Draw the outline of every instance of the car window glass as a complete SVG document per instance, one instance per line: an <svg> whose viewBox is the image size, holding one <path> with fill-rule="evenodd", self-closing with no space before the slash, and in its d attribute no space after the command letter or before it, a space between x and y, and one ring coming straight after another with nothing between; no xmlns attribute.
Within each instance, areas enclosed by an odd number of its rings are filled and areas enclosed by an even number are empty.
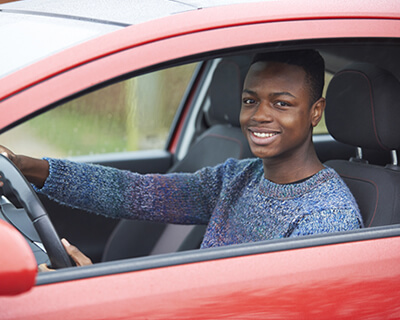
<svg viewBox="0 0 400 320"><path fill-rule="evenodd" d="M160 149L164 148L172 122L183 95L197 65L195 63L159 71L140 76L120 82L90 93L68 102L19 126L2 135L2 144L12 146L15 152L27 153L33 156L68 157L141 150Z"/></svg>

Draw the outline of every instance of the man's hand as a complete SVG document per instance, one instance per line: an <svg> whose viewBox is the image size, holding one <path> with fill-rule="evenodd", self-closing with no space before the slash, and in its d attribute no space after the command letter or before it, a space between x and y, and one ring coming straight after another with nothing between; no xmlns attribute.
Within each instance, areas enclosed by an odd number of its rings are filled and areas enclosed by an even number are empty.
<svg viewBox="0 0 400 320"><path fill-rule="evenodd" d="M82 266L91 265L92 263L91 259L89 258L85 255L76 247L70 244L67 240L63 238L61 241L70 257L73 259L77 266ZM54 269L50 269L46 264L42 264L38 266L39 271L42 272L55 271Z"/></svg>
<svg viewBox="0 0 400 320"><path fill-rule="evenodd" d="M70 257L73 259L77 266L84 266L93 264L90 258L85 255L76 247L70 244L67 240L63 238L61 241Z"/></svg>
<svg viewBox="0 0 400 320"><path fill-rule="evenodd" d="M45 160L33 158L23 155L17 155L7 148L0 145L0 154L6 157L13 162L15 166L19 169L29 182L35 184L38 188L42 188L49 174L49 163ZM0 187L3 187L3 184L0 180Z"/></svg>
<svg viewBox="0 0 400 320"><path fill-rule="evenodd" d="M18 164L15 162L17 162L16 155L11 151L3 146L0 145L0 154L1 154L10 160L19 168ZM3 187L4 185L4 184L1 180L0 182L0 187ZM1 179L1 175L0 177Z"/></svg>
<svg viewBox="0 0 400 320"><path fill-rule="evenodd" d="M11 160L14 164L18 167L16 156L12 151L5 147L0 145L0 153Z"/></svg>

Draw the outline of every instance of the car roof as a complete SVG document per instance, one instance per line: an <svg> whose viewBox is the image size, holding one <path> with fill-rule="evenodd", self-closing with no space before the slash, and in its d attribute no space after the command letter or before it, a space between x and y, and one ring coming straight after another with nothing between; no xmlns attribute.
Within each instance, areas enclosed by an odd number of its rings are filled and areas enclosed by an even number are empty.
<svg viewBox="0 0 400 320"><path fill-rule="evenodd" d="M203 8L227 5L231 4L257 2L253 0L186 0L182 1L168 0L111 0L103 1L81 0L58 1L50 0L23 0L0 5L0 37L2 41L2 49L0 53L0 78L21 68L67 48L100 36L134 24L138 24L184 12L198 10Z"/></svg>
<svg viewBox="0 0 400 320"><path fill-rule="evenodd" d="M82 46L90 40L107 39L101 45L109 48L97 48L105 53L108 49L114 51L126 46L127 38L132 43L133 39L142 39L135 42L149 41L148 29L158 29L151 37L156 38L181 35L192 32L236 25L244 25L270 21L288 21L298 19L345 19L353 17L368 18L400 18L399 4L396 0L388 1L385 5L377 4L373 1L329 1L267 0L262 1L246 0L151 0L147 1L135 0L109 0L105 1L79 0L59 1L47 0L23 0L0 5L0 36L2 40L2 50L0 50L0 79L38 61L71 47L76 47L74 54L89 56L84 51L93 49L89 46ZM99 45L92 42L92 47ZM245 9L247 14L241 14ZM220 6L232 5L225 8ZM128 30L132 32L121 33Z"/></svg>
<svg viewBox="0 0 400 320"><path fill-rule="evenodd" d="M205 8L241 3L262 2L254 0L182 0L178 1L174 0L111 0L103 1L81 0L58 1L50 0L27 0L23 1L18 1L0 5L0 9L4 12L33 15L51 16L66 19L76 19L108 24L113 24L121 26L135 24L183 12ZM263 0L267 2L273 0Z"/></svg>

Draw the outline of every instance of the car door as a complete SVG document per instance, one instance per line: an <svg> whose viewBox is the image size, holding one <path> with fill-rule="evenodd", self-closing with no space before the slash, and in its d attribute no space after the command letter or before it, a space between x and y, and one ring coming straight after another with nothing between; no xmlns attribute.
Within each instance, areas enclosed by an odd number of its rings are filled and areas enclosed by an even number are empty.
<svg viewBox="0 0 400 320"><path fill-rule="evenodd" d="M294 319L305 318L340 318L347 319L376 317L381 319L396 317L400 286L399 255L399 230L376 230L367 236L357 232L339 235L326 235L295 240L271 241L220 248L209 249L104 263L86 267L66 269L39 275L35 287L27 293L12 297L0 297L1 319L40 319L44 317L62 319L78 318L83 319L151 319L182 318L186 319L223 318L253 318L257 319L276 318Z"/></svg>

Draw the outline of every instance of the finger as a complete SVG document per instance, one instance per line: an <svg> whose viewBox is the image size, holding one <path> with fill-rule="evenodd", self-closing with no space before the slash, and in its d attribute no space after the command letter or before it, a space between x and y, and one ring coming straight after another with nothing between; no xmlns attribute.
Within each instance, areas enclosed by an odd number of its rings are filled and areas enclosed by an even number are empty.
<svg viewBox="0 0 400 320"><path fill-rule="evenodd" d="M3 152L0 153L7 158L10 158L8 153L3 151Z"/></svg>
<svg viewBox="0 0 400 320"><path fill-rule="evenodd" d="M8 149L4 147L0 146L0 154L7 158L15 164L16 162L16 156L13 152Z"/></svg>
<svg viewBox="0 0 400 320"><path fill-rule="evenodd" d="M74 261L78 267L79 266L91 265L92 263L91 259L89 258L85 255L76 247L70 244L67 240L63 238L61 241L63 244L67 252Z"/></svg>
<svg viewBox="0 0 400 320"><path fill-rule="evenodd" d="M41 272L46 272L55 271L54 269L50 269L44 262L42 265L41 263L38 267L38 271Z"/></svg>
<svg viewBox="0 0 400 320"><path fill-rule="evenodd" d="M15 164L15 156L12 152L8 151L1 151L0 154L2 155L8 159Z"/></svg>

